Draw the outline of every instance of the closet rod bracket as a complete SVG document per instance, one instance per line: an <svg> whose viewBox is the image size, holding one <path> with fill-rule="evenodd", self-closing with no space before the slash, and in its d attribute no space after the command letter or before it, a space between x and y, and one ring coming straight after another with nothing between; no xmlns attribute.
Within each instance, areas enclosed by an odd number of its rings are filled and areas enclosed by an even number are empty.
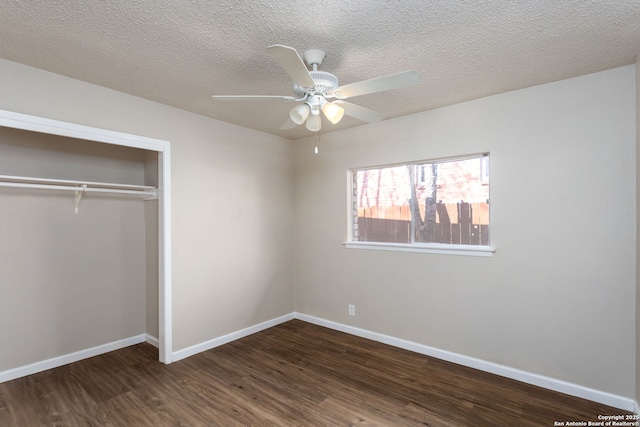
<svg viewBox="0 0 640 427"><path fill-rule="evenodd" d="M75 214L79 214L79 204L82 197L87 188L87 184L83 184L79 189L75 191Z"/></svg>
<svg viewBox="0 0 640 427"><path fill-rule="evenodd" d="M158 195L158 191L159 190L155 189L150 192L146 192L146 193L143 198L144 201L158 200L159 199Z"/></svg>

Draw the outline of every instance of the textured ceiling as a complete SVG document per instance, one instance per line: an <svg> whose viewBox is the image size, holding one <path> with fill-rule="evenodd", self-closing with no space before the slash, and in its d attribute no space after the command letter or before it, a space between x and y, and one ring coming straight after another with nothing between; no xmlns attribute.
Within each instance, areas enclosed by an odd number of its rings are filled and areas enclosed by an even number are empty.
<svg viewBox="0 0 640 427"><path fill-rule="evenodd" d="M560 0L483 1L331 0L305 1L170 0L7 0L0 2L0 57L5 59L61 74L239 125L294 139L312 134L302 126L284 132L279 129L294 104L279 100L248 102L213 102L213 94L292 95L290 79L265 49L271 44L294 46L300 54L309 49L321 49L328 53L321 69L333 73L345 84L412 69L422 76L418 86L348 99L352 102L378 111L389 118L512 90L634 63L640 51L640 0ZM336 126L323 119L323 132L361 125L359 120L346 117Z"/></svg>

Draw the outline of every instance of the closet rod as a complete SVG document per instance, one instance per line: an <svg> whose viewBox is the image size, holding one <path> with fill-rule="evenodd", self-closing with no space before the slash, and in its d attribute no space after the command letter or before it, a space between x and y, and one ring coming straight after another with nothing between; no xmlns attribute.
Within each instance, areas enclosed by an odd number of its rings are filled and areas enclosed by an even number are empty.
<svg viewBox="0 0 640 427"><path fill-rule="evenodd" d="M79 204L84 194L88 192L113 193L145 196L143 200L154 200L158 198L156 187L148 186L81 181L76 181L53 179L13 176L0 175L0 187L26 188L37 189L75 191L75 213L79 213Z"/></svg>
<svg viewBox="0 0 640 427"><path fill-rule="evenodd" d="M157 196L156 187L151 186L108 183L85 181L77 181L16 176L0 175L0 186L10 187L61 190L91 192L97 192Z"/></svg>
<svg viewBox="0 0 640 427"><path fill-rule="evenodd" d="M0 182L0 186L18 188L25 188L44 189L59 190L76 191L93 192L114 193L123 194L144 195L155 196L157 191L151 190L135 190L127 189L90 187L86 184L82 184L81 186L72 186L48 184L19 183L17 182Z"/></svg>

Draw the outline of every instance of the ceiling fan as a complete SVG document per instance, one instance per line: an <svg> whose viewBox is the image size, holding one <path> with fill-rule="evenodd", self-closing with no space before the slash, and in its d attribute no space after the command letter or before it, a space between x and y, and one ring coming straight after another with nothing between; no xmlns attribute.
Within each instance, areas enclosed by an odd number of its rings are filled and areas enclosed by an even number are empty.
<svg viewBox="0 0 640 427"><path fill-rule="evenodd" d="M267 47L268 50L293 81L293 91L295 96L250 95L214 95L213 99L220 101L279 99L291 101L302 102L291 109L288 120L282 125L281 129L290 129L303 124L306 120L306 128L311 131L319 131L321 127L321 110L330 123L337 124L345 114L366 122L375 122L383 119L383 115L375 111L344 101L346 99L368 94L415 85L419 82L420 76L414 71L408 71L349 84L343 86L339 86L337 77L330 73L318 70L326 55L323 51L315 49L306 51L303 56L304 63L294 48L278 44ZM307 69L305 62L312 70ZM328 100L336 98L333 102Z"/></svg>

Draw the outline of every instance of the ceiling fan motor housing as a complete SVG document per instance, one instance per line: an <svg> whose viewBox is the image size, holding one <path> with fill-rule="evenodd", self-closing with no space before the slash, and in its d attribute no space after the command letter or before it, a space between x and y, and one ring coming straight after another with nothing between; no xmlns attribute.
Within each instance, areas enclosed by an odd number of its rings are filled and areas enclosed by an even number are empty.
<svg viewBox="0 0 640 427"><path fill-rule="evenodd" d="M322 71L309 71L310 74L315 83L315 88L310 89L306 88L303 88L296 84L294 84L293 89L295 94L299 97L301 97L308 93L312 94L316 92L328 93L337 88L338 88L339 84L338 80L336 76L330 73Z"/></svg>

